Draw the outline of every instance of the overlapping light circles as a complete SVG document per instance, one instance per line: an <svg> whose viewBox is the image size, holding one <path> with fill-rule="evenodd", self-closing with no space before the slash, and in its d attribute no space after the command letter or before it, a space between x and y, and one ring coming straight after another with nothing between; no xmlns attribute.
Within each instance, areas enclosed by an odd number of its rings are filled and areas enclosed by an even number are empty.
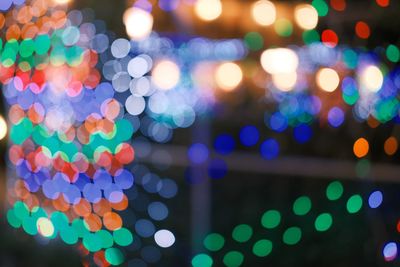
<svg viewBox="0 0 400 267"><path fill-rule="evenodd" d="M128 207L128 199L125 192L134 185L134 176L125 167L134 160L134 150L130 143L134 128L131 122L124 118L125 108L114 96L118 84L102 82L100 58L109 46L109 39L104 33L98 33L95 25L90 22L86 13L78 11L66 12L51 1L35 0L17 6L7 14L0 14L1 18L7 17L10 21L4 29L5 37L0 56L0 80L3 85L3 93L9 105L10 137L11 145L9 151L10 167L8 201L12 207L7 212L7 220L14 228L21 228L30 235L39 234L48 239L59 238L67 244L78 244L84 252L92 252L97 263L102 266L121 264L125 258L121 249L133 243L133 233L125 227L120 212Z"/></svg>

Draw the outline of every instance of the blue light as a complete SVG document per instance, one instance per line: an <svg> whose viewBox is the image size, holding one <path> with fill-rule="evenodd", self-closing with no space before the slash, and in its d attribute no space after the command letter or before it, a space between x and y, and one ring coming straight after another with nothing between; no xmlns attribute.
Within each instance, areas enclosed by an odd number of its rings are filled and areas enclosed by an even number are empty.
<svg viewBox="0 0 400 267"><path fill-rule="evenodd" d="M227 134L221 134L215 139L214 143L214 147L216 151L220 154L225 155L229 154L234 150L235 146L235 141L231 135Z"/></svg>
<svg viewBox="0 0 400 267"><path fill-rule="evenodd" d="M271 115L269 122L269 127L273 130L277 132L282 132L287 129L288 123L287 118L283 116L280 112L277 112Z"/></svg>
<svg viewBox="0 0 400 267"><path fill-rule="evenodd" d="M382 192L378 191L376 191L370 194L368 202L370 207L374 209L379 207L382 204L383 200L383 196Z"/></svg>
<svg viewBox="0 0 400 267"><path fill-rule="evenodd" d="M260 150L262 157L268 160L271 160L275 158L279 155L279 144L275 139L271 138L266 140L262 143Z"/></svg>
<svg viewBox="0 0 400 267"><path fill-rule="evenodd" d="M331 126L336 128L343 124L344 120L344 113L341 108L336 107L334 107L329 111L328 116L328 121Z"/></svg>
<svg viewBox="0 0 400 267"><path fill-rule="evenodd" d="M313 133L311 127L305 124L302 124L294 128L294 137L297 142L303 144L307 142L311 139Z"/></svg>
<svg viewBox="0 0 400 267"><path fill-rule="evenodd" d="M220 179L224 177L227 173L227 165L224 160L219 159L215 159L211 161L208 169L208 173L211 178L216 179Z"/></svg>
<svg viewBox="0 0 400 267"><path fill-rule="evenodd" d="M258 143L260 136L258 129L254 126L250 126L250 125L242 128L240 132L240 139L243 145L247 146L248 147L256 145Z"/></svg>
<svg viewBox="0 0 400 267"><path fill-rule="evenodd" d="M196 164L201 164L207 161L209 156L209 152L208 147L203 144L199 143L194 143L188 150L188 156L190 160L191 161Z"/></svg>

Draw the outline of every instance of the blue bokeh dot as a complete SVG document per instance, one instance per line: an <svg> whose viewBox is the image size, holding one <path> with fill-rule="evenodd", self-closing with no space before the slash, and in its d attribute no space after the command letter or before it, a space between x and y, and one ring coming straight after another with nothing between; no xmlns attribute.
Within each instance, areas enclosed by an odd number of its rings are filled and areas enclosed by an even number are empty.
<svg viewBox="0 0 400 267"><path fill-rule="evenodd" d="M258 130L255 126L250 126L250 125L242 128L240 132L240 139L242 144L249 147L252 146L256 145L258 143L260 136L260 134Z"/></svg>
<svg viewBox="0 0 400 267"><path fill-rule="evenodd" d="M268 160L271 160L275 158L279 155L279 149L280 151L279 144L275 139L271 138L266 140L262 143L260 150L262 157Z"/></svg>

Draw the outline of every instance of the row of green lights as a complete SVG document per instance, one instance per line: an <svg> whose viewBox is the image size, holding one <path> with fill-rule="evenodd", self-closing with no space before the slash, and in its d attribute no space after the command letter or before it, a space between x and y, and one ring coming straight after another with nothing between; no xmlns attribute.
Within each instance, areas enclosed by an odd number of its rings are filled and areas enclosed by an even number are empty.
<svg viewBox="0 0 400 267"><path fill-rule="evenodd" d="M210 233L204 240L203 244L205 248L211 252L216 252L222 250L225 245L225 238L221 235L217 233ZM282 219L279 211L275 210L269 210L262 215L261 224L265 229L276 229L280 224ZM253 230L250 225L242 224L235 227L232 233L232 238L239 243L244 243L249 241L253 235ZM293 213L298 216L304 216L310 212L312 208L312 203L309 197L305 196L301 196L294 201L293 206ZM295 245L299 243L302 237L302 230L298 227L293 226L286 229L282 236L283 243L287 245ZM265 257L271 254L273 249L273 242L267 239L257 240L252 249L253 254L259 257ZM332 227L333 219L331 213L321 213L316 218L314 224L316 231L321 232L327 231ZM326 189L326 196L328 200L333 201L339 200L343 196L344 190L342 183L335 181L329 184ZM223 262L226 267L237 267L241 266L244 260L243 254L237 251L230 251L224 255ZM360 211L363 205L363 201L360 195L357 194L350 197L346 204L346 208L349 214L354 214ZM192 267L211 267L213 264L213 260L208 254L202 253L195 256L192 260Z"/></svg>

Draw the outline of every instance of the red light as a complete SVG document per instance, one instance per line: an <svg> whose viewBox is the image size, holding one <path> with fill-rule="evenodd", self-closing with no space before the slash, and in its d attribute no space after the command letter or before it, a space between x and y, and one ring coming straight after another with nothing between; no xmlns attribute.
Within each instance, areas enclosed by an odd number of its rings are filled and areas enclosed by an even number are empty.
<svg viewBox="0 0 400 267"><path fill-rule="evenodd" d="M370 35L370 30L369 25L364 22L360 21L356 23L355 30L355 31L358 37L362 38L363 39L368 39Z"/></svg>
<svg viewBox="0 0 400 267"><path fill-rule="evenodd" d="M339 39L336 33L332 30L327 29L329 30L324 30L321 37L322 41L326 46L334 48L338 43Z"/></svg>

